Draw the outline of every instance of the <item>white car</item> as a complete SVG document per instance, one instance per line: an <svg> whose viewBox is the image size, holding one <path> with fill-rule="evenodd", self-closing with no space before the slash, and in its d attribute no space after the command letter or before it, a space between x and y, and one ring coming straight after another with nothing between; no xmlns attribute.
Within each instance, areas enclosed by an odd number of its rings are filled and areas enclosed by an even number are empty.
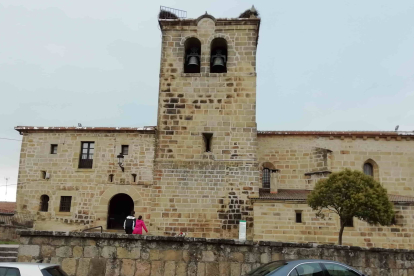
<svg viewBox="0 0 414 276"><path fill-rule="evenodd" d="M61 269L59 265L54 264L40 263L24 263L12 262L8 263L4 262L4 263L0 262L0 276L67 276L67 274Z"/></svg>

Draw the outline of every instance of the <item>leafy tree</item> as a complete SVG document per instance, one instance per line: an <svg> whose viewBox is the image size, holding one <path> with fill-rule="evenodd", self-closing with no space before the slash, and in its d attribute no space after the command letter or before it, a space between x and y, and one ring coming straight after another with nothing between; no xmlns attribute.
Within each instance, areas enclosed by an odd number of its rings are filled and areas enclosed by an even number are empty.
<svg viewBox="0 0 414 276"><path fill-rule="evenodd" d="M308 197L308 204L313 210L317 212L316 216L324 218L326 213L336 213L340 218L340 228L338 240L338 244L342 245L342 236L346 222L350 220L354 217L372 224L390 225L394 216L393 205L389 200L387 194L387 190L371 177L366 175L359 171L355 171L347 169L340 172L331 174L329 178L321 180L317 182L315 188Z"/></svg>

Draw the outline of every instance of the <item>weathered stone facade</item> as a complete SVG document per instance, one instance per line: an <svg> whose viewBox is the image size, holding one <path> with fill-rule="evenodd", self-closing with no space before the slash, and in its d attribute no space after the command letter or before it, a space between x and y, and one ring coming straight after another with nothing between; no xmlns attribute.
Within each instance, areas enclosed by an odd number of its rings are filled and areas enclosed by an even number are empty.
<svg viewBox="0 0 414 276"><path fill-rule="evenodd" d="M382 249L377 248L367 249L355 247L273 242L240 242L229 239L225 240L215 239L166 237L129 235L79 233L39 232L22 231L21 236L21 244L19 248L18 261L30 262L42 260L46 263L60 263L69 276L95 275L104 276L118 275L123 276L218 276L240 276L261 265L274 260L305 259L323 259L339 261L355 267L369 276L384 275L384 276L405 275L410 276L414 275L414 251Z"/></svg>
<svg viewBox="0 0 414 276"><path fill-rule="evenodd" d="M344 244L357 246L413 249L414 205L414 137L412 132L357 132L256 131L256 53L260 22L260 18L240 19L217 19L207 14L197 19L159 19L162 35L162 46L157 127L140 128L44 127L16 127L23 134L17 195L18 211L36 215L35 230L78 230L101 225L106 231L111 227L109 214L113 204L122 205L120 200L110 204L119 194L131 199L136 214L143 216L151 233L164 236L173 236L183 231L192 237L219 238L238 238L239 220L247 220L247 239L258 240L335 243L339 228L336 217L324 221L317 219L305 203L306 197L282 196L299 190L303 195L314 187L317 181L345 168L363 170L364 164L369 163L373 171L373 177L386 187L398 212L397 223L391 227L370 226L355 220L354 227L345 229ZM199 73L184 73L188 41L200 42ZM218 38L226 49L226 72L212 73L212 46ZM82 142L94 143L93 167L79 170ZM118 165L117 155L121 152L123 144L130 147L124 161L124 172ZM70 211L61 212L62 197L72 197ZM42 211L41 202L42 195L49 199L47 211ZM295 223L296 210L302 213L303 222ZM57 154L51 153L51 145L57 145Z"/></svg>

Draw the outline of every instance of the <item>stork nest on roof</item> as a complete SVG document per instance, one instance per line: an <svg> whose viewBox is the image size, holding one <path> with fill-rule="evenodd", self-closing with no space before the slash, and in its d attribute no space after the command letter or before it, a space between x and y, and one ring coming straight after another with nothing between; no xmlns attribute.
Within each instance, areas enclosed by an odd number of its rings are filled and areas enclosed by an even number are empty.
<svg viewBox="0 0 414 276"><path fill-rule="evenodd" d="M252 14L253 15L256 17L260 16L259 15L259 12L257 10L247 9L247 10L240 14L239 18L250 18Z"/></svg>
<svg viewBox="0 0 414 276"><path fill-rule="evenodd" d="M168 11L162 10L161 10L158 16L160 20L161 19L178 19L177 15L176 15L173 13Z"/></svg>

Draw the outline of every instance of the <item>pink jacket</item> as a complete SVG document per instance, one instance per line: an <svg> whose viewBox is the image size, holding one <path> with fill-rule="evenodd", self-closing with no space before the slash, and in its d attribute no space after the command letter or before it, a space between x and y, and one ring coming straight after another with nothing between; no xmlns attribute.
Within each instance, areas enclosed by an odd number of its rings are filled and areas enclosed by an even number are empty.
<svg viewBox="0 0 414 276"><path fill-rule="evenodd" d="M142 235L142 229L143 227L146 232L148 232L148 231L145 225L144 221L140 220L137 220L135 226L134 231L133 229L133 234L138 234Z"/></svg>

